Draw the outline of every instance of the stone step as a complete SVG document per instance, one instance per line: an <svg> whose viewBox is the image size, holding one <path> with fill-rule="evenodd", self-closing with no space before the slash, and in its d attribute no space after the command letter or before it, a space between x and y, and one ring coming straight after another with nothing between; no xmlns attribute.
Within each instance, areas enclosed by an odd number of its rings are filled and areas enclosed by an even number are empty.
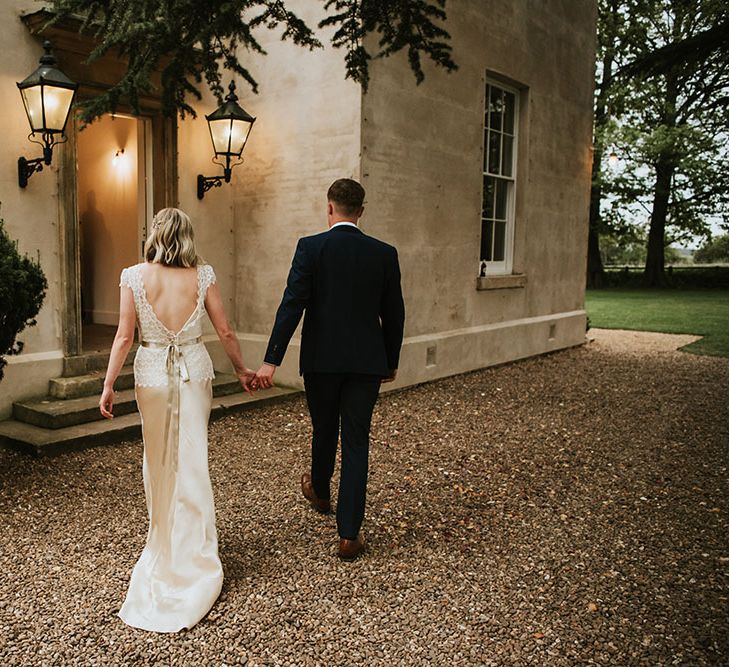
<svg viewBox="0 0 729 667"><path fill-rule="evenodd" d="M63 400L98 395L102 392L106 366L104 369L97 370L81 375L52 378L49 382L49 393L50 397ZM120 390L132 388L134 384L133 368L132 364L123 366L115 383L115 389Z"/></svg>
<svg viewBox="0 0 729 667"><path fill-rule="evenodd" d="M110 351L96 352L86 353L86 367L88 371L98 370L105 371L108 365L110 355ZM133 363L134 357L139 346L137 342L134 342L126 358L126 363L129 364Z"/></svg>
<svg viewBox="0 0 729 667"><path fill-rule="evenodd" d="M0 421L0 446L8 447L37 456L51 456L80 450L93 446L111 444L141 437L141 420L138 411L120 416L116 416L112 419L72 425L56 429L48 429L15 420ZM274 387L270 389L257 392L252 396L244 392L225 395L213 399L211 421L231 413L283 401L300 394L300 390L282 387Z"/></svg>
<svg viewBox="0 0 729 667"><path fill-rule="evenodd" d="M100 391L92 395L77 398L61 399L50 397L13 403L13 416L15 420L48 429L56 429L104 419L99 410L98 404ZM114 403L114 413L116 417L138 411L133 387L116 392ZM242 390L237 377L231 374L217 373L212 385L214 397L231 394Z"/></svg>
<svg viewBox="0 0 729 667"><path fill-rule="evenodd" d="M94 371L103 371L107 368L110 355L110 350L98 351L86 352L76 356L68 356L64 357L63 370L63 377L71 377L80 375ZM126 359L125 364L132 364L139 344L135 341L132 345Z"/></svg>

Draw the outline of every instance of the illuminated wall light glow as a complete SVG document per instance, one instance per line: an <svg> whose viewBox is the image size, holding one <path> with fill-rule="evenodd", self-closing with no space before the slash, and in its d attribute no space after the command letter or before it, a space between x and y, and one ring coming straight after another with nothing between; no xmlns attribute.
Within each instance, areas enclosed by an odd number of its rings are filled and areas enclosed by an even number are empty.
<svg viewBox="0 0 729 667"><path fill-rule="evenodd" d="M126 153L124 148L119 148L115 153L112 159L112 169L117 181L126 183L133 172L134 162L134 153L130 154Z"/></svg>

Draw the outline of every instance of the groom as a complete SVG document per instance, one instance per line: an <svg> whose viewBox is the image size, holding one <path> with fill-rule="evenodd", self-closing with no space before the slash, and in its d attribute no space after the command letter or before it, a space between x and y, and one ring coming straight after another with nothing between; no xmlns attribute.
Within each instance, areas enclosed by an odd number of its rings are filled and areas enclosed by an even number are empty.
<svg viewBox="0 0 729 667"><path fill-rule="evenodd" d="M300 364L313 430L311 474L301 475L302 494L319 513L330 513L330 483L334 468L341 423L342 461L337 507L337 527L340 538L339 557L353 561L364 549L364 540L360 532L365 510L370 423L381 383L395 380L403 336L404 312L397 252L395 248L363 233L357 226L363 212L364 188L352 179L338 179L330 187L327 194L328 231L299 239L263 364L257 375L257 385L262 388L270 387L276 367L281 364L291 338L305 310L301 341Z"/></svg>

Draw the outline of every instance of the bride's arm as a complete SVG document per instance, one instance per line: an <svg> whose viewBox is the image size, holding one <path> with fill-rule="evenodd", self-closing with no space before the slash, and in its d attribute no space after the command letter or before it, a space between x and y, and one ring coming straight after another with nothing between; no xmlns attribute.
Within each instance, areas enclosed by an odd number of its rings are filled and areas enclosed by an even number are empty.
<svg viewBox="0 0 729 667"><path fill-rule="evenodd" d="M242 356L239 342L235 332L230 325L226 316L220 292L217 283L211 283L207 290L204 303L206 310L225 351L231 362L237 376L246 390L250 391L255 372L245 366Z"/></svg>
<svg viewBox="0 0 729 667"><path fill-rule="evenodd" d="M102 415L108 418L112 418L113 394L113 385L125 361L134 340L134 329L136 322L136 316L133 293L130 287L122 286L120 290L120 311L118 328L114 339L104 382L104 386L99 405Z"/></svg>

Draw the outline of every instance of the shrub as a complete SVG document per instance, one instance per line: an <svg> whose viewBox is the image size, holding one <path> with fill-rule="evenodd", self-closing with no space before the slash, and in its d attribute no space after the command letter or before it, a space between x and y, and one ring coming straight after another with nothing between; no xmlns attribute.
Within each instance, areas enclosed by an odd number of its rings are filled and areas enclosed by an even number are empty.
<svg viewBox="0 0 729 667"><path fill-rule="evenodd" d="M729 262L729 234L725 234L713 238L705 243L702 247L698 249L694 255L694 262L708 264L720 262Z"/></svg>
<svg viewBox="0 0 729 667"><path fill-rule="evenodd" d="M4 376L4 367L8 364L4 356L19 354L23 348L23 342L16 340L17 335L25 328L36 324L36 317L42 305L48 285L47 281L38 261L34 261L25 256L21 256L17 248L17 243L11 240L4 228L4 220L0 217L0 381Z"/></svg>
<svg viewBox="0 0 729 667"><path fill-rule="evenodd" d="M702 267L694 266L679 266L666 268L665 280L667 288L684 289L729 289L729 267L717 266ZM643 286L643 269L639 267L626 267L620 268L611 268L605 271L604 287L639 288Z"/></svg>

